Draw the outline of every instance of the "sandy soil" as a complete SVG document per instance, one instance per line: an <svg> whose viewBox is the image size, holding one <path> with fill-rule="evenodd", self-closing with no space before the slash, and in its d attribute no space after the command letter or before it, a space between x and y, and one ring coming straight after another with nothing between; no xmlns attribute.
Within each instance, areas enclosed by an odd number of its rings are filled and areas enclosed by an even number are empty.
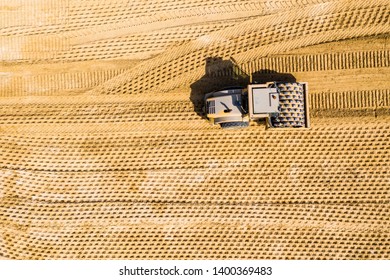
<svg viewBox="0 0 390 280"><path fill-rule="evenodd" d="M271 259L389 259L390 255L390 67L390 7L388 1L306 0L269 1L233 0L84 1L26 0L0 1L0 259L90 259L135 258L225 259L240 258ZM247 84L250 73L256 81L293 79L309 82L311 121L311 129L266 129L262 123L253 123L247 130L225 131L208 123L200 111L202 94L220 87Z"/></svg>

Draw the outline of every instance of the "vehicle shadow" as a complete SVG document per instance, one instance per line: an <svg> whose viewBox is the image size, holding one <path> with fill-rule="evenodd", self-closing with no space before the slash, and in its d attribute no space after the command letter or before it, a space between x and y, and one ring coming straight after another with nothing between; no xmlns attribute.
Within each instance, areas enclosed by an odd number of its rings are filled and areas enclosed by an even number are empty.
<svg viewBox="0 0 390 280"><path fill-rule="evenodd" d="M246 87L250 82L250 76L252 76L252 83L265 83L274 81L287 82L296 82L295 77L289 73L279 73L273 70L266 69L262 69L253 73L246 73L235 63L231 60L224 60L219 57L208 57L205 62L205 74L197 81L191 84L191 88L190 99L193 104L194 111L203 118L207 118L206 117L202 109L204 104L203 101L205 94L214 91L232 87Z"/></svg>
<svg viewBox="0 0 390 280"><path fill-rule="evenodd" d="M280 73L273 70L266 69L262 69L253 73L252 74L252 83L259 84L276 81L281 82L287 83L291 83L296 82L296 79L292 74L288 73Z"/></svg>
<svg viewBox="0 0 390 280"><path fill-rule="evenodd" d="M206 118L202 110L203 105L203 101L204 95L210 92L218 90L229 87L245 87L249 82L249 76L240 69L230 60L224 60L219 57L211 57L206 59L205 64L205 74L198 80L191 85L191 90L190 99L193 104L194 110L197 114L203 118Z"/></svg>

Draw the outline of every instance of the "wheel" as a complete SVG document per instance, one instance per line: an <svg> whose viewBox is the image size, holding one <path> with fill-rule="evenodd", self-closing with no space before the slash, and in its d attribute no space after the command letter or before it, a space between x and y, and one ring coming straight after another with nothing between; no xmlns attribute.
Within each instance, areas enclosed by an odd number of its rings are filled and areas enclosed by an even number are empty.
<svg viewBox="0 0 390 280"><path fill-rule="evenodd" d="M298 83L276 83L276 85L279 90L279 113L271 116L271 125L274 127L304 127L305 123L304 94L302 85Z"/></svg>
<svg viewBox="0 0 390 280"><path fill-rule="evenodd" d="M221 128L224 129L236 129L240 128L247 127L249 126L249 122L227 122L225 123L220 123Z"/></svg>

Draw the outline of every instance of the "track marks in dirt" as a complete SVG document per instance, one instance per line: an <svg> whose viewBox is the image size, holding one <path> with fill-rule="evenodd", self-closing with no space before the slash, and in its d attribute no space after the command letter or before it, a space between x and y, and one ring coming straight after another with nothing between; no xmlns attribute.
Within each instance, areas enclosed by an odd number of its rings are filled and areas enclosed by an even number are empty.
<svg viewBox="0 0 390 280"><path fill-rule="evenodd" d="M124 40L116 38L141 33L142 38L148 35L155 37L153 31L178 27L184 29L188 28L187 35L193 39L202 35L202 30L191 32L193 28L189 25L203 24L216 22L237 20L241 21L249 17L262 15L274 11L275 7L270 3L254 1L222 1L218 3L207 1L177 4L173 1L159 5L152 3L121 3L118 7L118 2L111 2L103 4L89 2L86 6L81 3L71 4L68 0L57 4L56 9L45 9L53 6L55 2L39 3L32 6L34 22L28 20L25 24L15 25L8 18L23 17L27 10L18 6L14 6L4 12L5 18L0 24L4 26L0 31L0 42L2 46L1 59L34 62L42 60L84 60L98 57L105 59L122 57L127 54L122 52L120 46L132 47L131 43L141 39L136 36ZM170 32L161 35L160 48L167 48L173 41L177 43L175 32ZM142 49L138 50L143 59L160 51L157 44L157 50L149 43L149 48L142 56ZM111 39L109 43L104 44L90 45L94 41ZM299 1L291 1L287 5L299 5ZM31 10L25 18L30 18ZM137 8L143 9L140 14ZM163 43L168 40L169 44ZM81 48L76 47L83 44Z"/></svg>
<svg viewBox="0 0 390 280"><path fill-rule="evenodd" d="M324 42L388 32L388 17L384 16L387 10L387 5L379 3L374 6L361 2L359 8L347 7L341 2L336 5L332 5L322 10L312 6L289 13L281 13L276 16L267 16L248 21L220 32L215 32L205 37L201 37L188 44L173 49L168 53L150 60L115 78L94 89L91 93L116 94L140 93L152 90L167 91L183 84L190 83L201 77L206 57L220 57L224 58L235 57L238 62L243 63L247 59L253 59L253 55L245 53L257 46L269 46L261 52L256 52L256 56L262 56L277 51L282 51ZM361 13L367 14L363 19ZM236 56L242 53L241 57Z"/></svg>
<svg viewBox="0 0 390 280"><path fill-rule="evenodd" d="M323 44L340 40L390 33L388 1L367 2L363 1L258 1L206 0L152 1L87 1L17 0L7 3L7 10L0 10L0 25L4 36L0 38L3 58L21 66L18 73L4 71L1 76L0 175L0 255L12 258L36 259L51 258L225 258L376 259L389 257L389 143L390 131L388 113L378 116L380 110L389 110L389 51L383 38L367 44L373 37L356 44L351 41ZM291 73L300 81L309 81L313 126L310 130L264 130L263 126L254 125L240 132L226 132L210 125L193 111L188 85L205 75L204 60L209 56L235 60L246 73L264 69ZM85 63L82 70L59 70L57 65L27 76L23 71L35 71L22 63L27 61L40 69L39 61L110 59L125 57L128 48L133 48L131 57L144 59L169 47L169 51L134 66L93 69ZM345 118L351 115L347 110L366 111L372 118ZM230 70L212 73L218 80L231 75ZM184 19L193 22L209 21L203 24L183 25ZM101 86L83 95L79 93L103 82ZM244 22L249 10L256 15ZM182 92L169 91L178 87L185 88ZM155 45L151 40L156 36L160 39ZM52 7L51 13L41 8Z"/></svg>
<svg viewBox="0 0 390 280"><path fill-rule="evenodd" d="M269 259L375 259L389 255L389 233L378 230L367 230L353 224L331 222L307 224L291 224L278 220L261 223L255 214L253 224L243 223L238 220L222 223L211 221L200 223L185 222L173 224L147 223L149 222L126 225L116 225L101 227L95 227L87 222L78 227L66 226L61 226L49 228L8 226L0 231L5 245L4 256L19 259L76 259L80 258L93 259L146 259L161 259L162 255L166 259L209 259L217 256L221 258L234 258L257 259L259 255ZM377 212L372 208L371 212L374 216ZM229 212L235 212L233 207Z"/></svg>
<svg viewBox="0 0 390 280"><path fill-rule="evenodd" d="M68 131L69 133L83 131L83 126L92 126L96 129L103 125L109 125L117 127L119 131L140 129L144 131L156 129L187 130L201 129L205 130L213 128L195 112L191 101L158 102L149 104L136 102L127 104L119 103L98 104L44 105L13 105L3 106L0 123L3 133L16 131L30 133L39 133L39 131L55 132ZM375 116L375 111L379 110L384 115L389 115L390 106L389 101L390 92L386 90L365 90L361 91L331 92L317 92L310 95L312 117L334 117L339 115L348 116L354 116L352 109L358 115L366 116L368 115ZM69 130L66 126L71 124L79 126ZM313 119L314 124L319 120ZM56 130L55 125L61 126ZM38 130L36 126L41 126ZM192 122L190 124L183 122ZM87 131L91 130L85 127Z"/></svg>
<svg viewBox="0 0 390 280"><path fill-rule="evenodd" d="M317 157L324 156L331 151L340 157L339 161L347 163L358 155L363 158L356 159L355 162L368 163L376 160L383 161L388 150L386 139L389 135L389 128L386 119L373 120L379 123L365 124L363 128L360 124L348 124L329 127L325 123L309 130L288 130L278 131L255 127L242 131L239 139L230 139L234 132L228 133L218 129L200 132L184 131L168 131L163 134L156 132L143 132L144 134L112 133L112 135L96 134L92 136L76 134L59 134L54 130L51 134L32 134L27 138L21 134L9 134L1 136L1 158L5 168L22 170L83 171L93 170L97 171L126 169L131 170L201 168L207 168L214 160L227 167L235 161L235 155L240 151L237 159L245 166L249 165L260 166L265 162L267 154L274 162L276 157L282 160L295 160L300 164L304 164L307 154L300 149L305 148L309 155L313 152ZM244 149L247 143L254 143L260 147L269 147L274 136L281 140L271 148L259 154L254 147L248 146ZM300 139L294 152L287 149L291 144L292 139ZM377 153L376 158L370 159L374 152ZM89 139L94 140L93 145L89 143ZM57 131L62 131L60 126ZM350 137L355 140L350 142ZM366 145L372 141L372 145ZM50 128L55 129L55 125ZM96 128L92 127L97 133Z"/></svg>
<svg viewBox="0 0 390 280"><path fill-rule="evenodd" d="M386 50L380 50L361 51L341 52L329 52L325 53L294 55L276 55L274 56L261 58L257 60L249 62L241 66L241 67L245 73L255 72L266 69L283 73L328 71L331 70L343 70L354 69L371 68L390 67L390 49Z"/></svg>

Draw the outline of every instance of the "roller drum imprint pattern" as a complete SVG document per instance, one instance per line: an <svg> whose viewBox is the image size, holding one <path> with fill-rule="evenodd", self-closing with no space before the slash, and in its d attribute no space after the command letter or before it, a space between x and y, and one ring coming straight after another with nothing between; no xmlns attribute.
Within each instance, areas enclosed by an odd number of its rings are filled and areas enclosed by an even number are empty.
<svg viewBox="0 0 390 280"><path fill-rule="evenodd" d="M159 0L152 1L130 0L0 0L0 259L314 259L385 260L390 258L390 7L388 0ZM267 85L275 96L270 119L247 119L245 105L229 122L215 125L208 122L204 109L204 94L230 89L247 89L249 84ZM244 91L234 102L247 99Z"/></svg>

